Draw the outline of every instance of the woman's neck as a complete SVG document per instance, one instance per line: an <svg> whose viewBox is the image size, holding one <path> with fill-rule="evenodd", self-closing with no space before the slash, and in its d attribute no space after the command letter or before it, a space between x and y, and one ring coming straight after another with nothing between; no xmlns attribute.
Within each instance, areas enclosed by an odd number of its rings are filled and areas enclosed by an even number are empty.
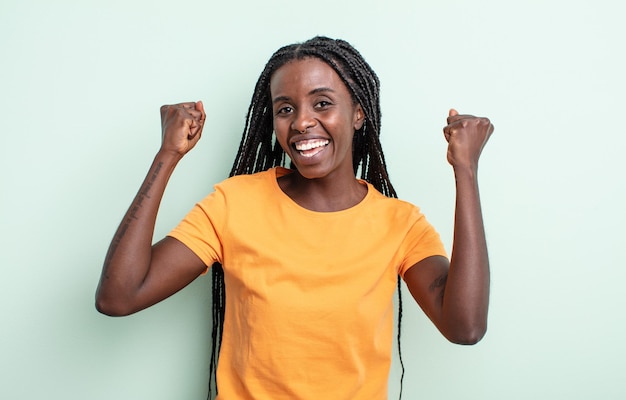
<svg viewBox="0 0 626 400"><path fill-rule="evenodd" d="M354 175L341 177L329 177L313 179L308 179L302 176L296 171L278 178L278 184L282 191L301 207L314 211L321 212L330 212L344 210L353 207L362 201L367 193L367 186L357 180Z"/></svg>

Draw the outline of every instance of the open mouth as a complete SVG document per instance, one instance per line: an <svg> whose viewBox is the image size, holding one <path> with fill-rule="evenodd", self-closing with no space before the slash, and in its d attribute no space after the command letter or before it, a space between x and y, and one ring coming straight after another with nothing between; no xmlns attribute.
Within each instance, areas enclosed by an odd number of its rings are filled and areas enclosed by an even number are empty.
<svg viewBox="0 0 626 400"><path fill-rule="evenodd" d="M330 141L326 139L311 139L309 140L305 140L299 141L294 144L295 149L298 151L301 156L306 157L312 157L320 152L328 145Z"/></svg>

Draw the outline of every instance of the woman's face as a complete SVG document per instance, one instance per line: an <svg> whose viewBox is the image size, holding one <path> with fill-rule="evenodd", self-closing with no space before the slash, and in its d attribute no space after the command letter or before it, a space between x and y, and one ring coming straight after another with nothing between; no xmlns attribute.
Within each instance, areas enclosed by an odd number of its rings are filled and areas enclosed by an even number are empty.
<svg viewBox="0 0 626 400"><path fill-rule="evenodd" d="M360 105L355 104L346 86L333 68L320 59L314 57L291 61L279 68L272 76L270 83L274 130L278 141L301 175L309 179L332 177L338 174L349 174L354 177L352 162L352 142L355 129L361 128L365 116Z"/></svg>

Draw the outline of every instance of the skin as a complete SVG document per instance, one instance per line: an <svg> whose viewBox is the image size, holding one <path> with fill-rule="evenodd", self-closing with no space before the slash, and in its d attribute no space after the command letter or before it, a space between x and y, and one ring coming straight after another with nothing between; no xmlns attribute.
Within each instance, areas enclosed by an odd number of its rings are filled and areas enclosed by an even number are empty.
<svg viewBox="0 0 626 400"><path fill-rule="evenodd" d="M189 248L169 236L152 246L152 239L158 208L171 173L183 156L193 148L200 139L206 116L201 102L180 104L161 107L162 130L163 134L161 148L157 153L144 181L124 217L114 236L105 259L101 276L96 293L96 308L102 313L113 316L128 315L148 307L168 297L184 287L201 274L207 267Z"/></svg>
<svg viewBox="0 0 626 400"><path fill-rule="evenodd" d="M488 118L480 118L469 115L459 115L457 110L451 109L447 120L448 124L443 130L448 144L447 158L454 170L456 185L456 201L453 246L450 262L442 256L430 257L421 261L407 271L404 277L410 292L428 316L447 339L457 344L475 344L486 334L489 297L490 272L477 178L478 161L482 150L494 129Z"/></svg>
<svg viewBox="0 0 626 400"><path fill-rule="evenodd" d="M317 211L336 211L354 206L364 198L368 189L355 178L352 165L352 139L355 130L361 128L365 117L362 107L354 103L347 88L332 68L315 57L288 62L273 74L270 85L275 132L278 141L297 167L297 171L279 178L279 187L302 207ZM161 301L184 287L205 271L206 265L187 247L175 239L167 237L152 246L151 242L159 204L170 176L177 164L195 145L200 138L206 116L201 102L165 106L161 108L163 138L161 146L140 189L115 234L106 257L96 296L96 307L100 312L110 315L128 315ZM447 158L453 168L456 180L456 200L454 242L450 261L440 256L426 258L407 270L404 278L413 297L445 337L454 343L471 344L478 342L486 332L489 291L489 265L478 188L477 171L480 154L494 128L488 119L458 114L457 110L450 110L444 134L449 144ZM314 156L305 157L295 148L297 142L323 141L324 146L316 150L306 150Z"/></svg>
<svg viewBox="0 0 626 400"><path fill-rule="evenodd" d="M283 191L301 206L316 211L335 211L351 207L360 202L366 195L367 189L355 179L352 163L352 142L354 131L362 127L365 116L360 105L354 103L348 90L334 70L324 62L316 58L307 58L288 63L277 70L272 77L270 87L274 117L274 130L278 141L296 167L297 171L281 178L279 184ZM315 140L327 140L328 144L312 157L304 157L295 147L297 143L311 142Z"/></svg>

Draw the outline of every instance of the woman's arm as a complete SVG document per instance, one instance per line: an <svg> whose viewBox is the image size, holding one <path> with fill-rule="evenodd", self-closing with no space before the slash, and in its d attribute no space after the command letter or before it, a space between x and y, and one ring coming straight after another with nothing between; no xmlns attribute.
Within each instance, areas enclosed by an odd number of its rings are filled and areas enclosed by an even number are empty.
<svg viewBox="0 0 626 400"><path fill-rule="evenodd" d="M206 269L204 263L189 249L177 240L167 237L152 247L152 240L158 209L169 178L177 164L187 152L191 150L200 139L206 115L202 103L198 102L161 107L162 131L163 135L161 148L156 155L144 181L119 226L108 249L96 294L96 308L101 312L108 315L127 315L147 307L171 295L188 284Z"/></svg>
<svg viewBox="0 0 626 400"><path fill-rule="evenodd" d="M453 342L463 344L473 344L478 342L486 333L490 281L489 264L480 201L477 178L478 159L483 148L494 129L489 120L468 115L459 115L455 110L451 110L444 133L449 144L447 157L454 170L456 183L456 201L453 246L450 263L443 257L431 257L421 261L407 271L404 278L413 296L444 336Z"/></svg>

